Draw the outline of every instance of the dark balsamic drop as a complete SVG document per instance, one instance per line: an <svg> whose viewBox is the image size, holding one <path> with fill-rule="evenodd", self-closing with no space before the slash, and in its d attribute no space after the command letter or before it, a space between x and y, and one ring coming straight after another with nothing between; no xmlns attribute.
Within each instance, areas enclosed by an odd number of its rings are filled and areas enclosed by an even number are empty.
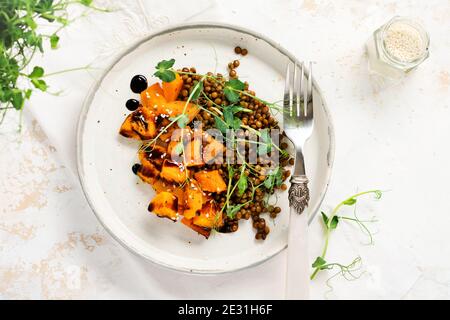
<svg viewBox="0 0 450 320"><path fill-rule="evenodd" d="M137 174L139 169L140 169L141 165L142 164L137 163L132 166L132 170L134 174Z"/></svg>
<svg viewBox="0 0 450 320"><path fill-rule="evenodd" d="M130 87L133 92L138 94L147 89L148 83L146 77L142 75L137 75L133 77L130 84Z"/></svg>
<svg viewBox="0 0 450 320"><path fill-rule="evenodd" d="M128 100L127 100L126 104L126 108L131 111L135 111L139 106L139 101L135 99L130 99Z"/></svg>

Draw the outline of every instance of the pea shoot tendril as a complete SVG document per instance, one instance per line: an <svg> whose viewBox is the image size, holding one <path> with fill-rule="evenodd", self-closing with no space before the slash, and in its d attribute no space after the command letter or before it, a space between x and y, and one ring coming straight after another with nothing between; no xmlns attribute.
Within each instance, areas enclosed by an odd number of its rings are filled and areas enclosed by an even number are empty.
<svg viewBox="0 0 450 320"><path fill-rule="evenodd" d="M329 216L325 213L321 212L322 219L325 229L325 243L321 255L316 258L312 265L314 269L310 277L312 281L320 271L338 268L339 270L336 274L332 275L327 281L327 285L332 289L330 284L330 280L339 275L341 275L348 280L354 280L363 275L354 273L359 270L362 262L361 257L356 257L350 264L346 265L338 263L330 263L325 260L328 249L330 236L331 236L331 231L335 230L342 220L356 223L369 238L369 244L373 244L373 240L372 233L366 225L366 223L375 222L377 221L375 219L365 220L360 220L356 214L356 207L357 199L362 196L371 194L375 196L375 199L381 199L382 195L382 190L370 190L368 191L360 192L353 195L339 203L331 212ZM343 206L355 206L354 217L340 216L337 214Z"/></svg>

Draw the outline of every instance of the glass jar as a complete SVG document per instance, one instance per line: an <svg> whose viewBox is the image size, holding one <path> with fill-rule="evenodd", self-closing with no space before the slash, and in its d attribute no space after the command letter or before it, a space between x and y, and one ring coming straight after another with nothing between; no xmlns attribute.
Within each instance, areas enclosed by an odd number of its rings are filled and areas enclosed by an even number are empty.
<svg viewBox="0 0 450 320"><path fill-rule="evenodd" d="M388 78L397 79L402 77L409 72L413 70L429 56L429 51L428 49L430 41L429 36L422 25L412 19L398 16L392 19L384 25L377 29L369 39L366 44L369 66L369 71Z"/></svg>

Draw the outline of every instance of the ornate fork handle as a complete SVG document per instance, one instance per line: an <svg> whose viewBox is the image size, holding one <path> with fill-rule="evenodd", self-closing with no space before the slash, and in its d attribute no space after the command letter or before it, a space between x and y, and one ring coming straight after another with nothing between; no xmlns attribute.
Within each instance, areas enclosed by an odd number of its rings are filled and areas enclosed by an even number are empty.
<svg viewBox="0 0 450 320"><path fill-rule="evenodd" d="M289 196L288 196L290 207L295 209L295 210L299 215L303 213L304 210L308 205L310 198L308 184L309 181L306 175L293 175L290 180L291 184L289 191Z"/></svg>

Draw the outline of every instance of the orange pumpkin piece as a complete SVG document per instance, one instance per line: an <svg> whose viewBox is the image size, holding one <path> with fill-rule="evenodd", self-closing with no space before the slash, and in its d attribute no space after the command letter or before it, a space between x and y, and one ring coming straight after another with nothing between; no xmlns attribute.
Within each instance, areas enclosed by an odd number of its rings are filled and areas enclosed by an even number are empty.
<svg viewBox="0 0 450 320"><path fill-rule="evenodd" d="M187 143L187 144L184 150L185 156L184 154L184 159L186 163L186 166L196 166L203 165L204 163L202 157L202 143L201 139L195 139Z"/></svg>
<svg viewBox="0 0 450 320"><path fill-rule="evenodd" d="M164 192L168 192L171 193L177 197L178 203L178 213L181 214L183 213L184 199L184 189L177 186L176 184L167 182L161 179L154 179L152 186L156 193Z"/></svg>
<svg viewBox="0 0 450 320"><path fill-rule="evenodd" d="M135 139L142 140L147 140L152 138L156 136L155 115L146 108L140 107L134 112L127 116L121 127L119 132L122 136Z"/></svg>
<svg viewBox="0 0 450 320"><path fill-rule="evenodd" d="M176 77L173 81L169 82L162 82L162 89L164 93L164 97L166 98L167 102L175 101L179 95L183 85L183 81L179 74L175 73Z"/></svg>
<svg viewBox="0 0 450 320"><path fill-rule="evenodd" d="M122 124L119 131L120 134L125 137L135 139L140 139L140 135L136 132L133 129L132 114L128 115Z"/></svg>
<svg viewBox="0 0 450 320"><path fill-rule="evenodd" d="M193 230L202 235L207 239L209 238L211 231L212 230L208 229L198 226L194 224L193 223L192 219L188 219L185 217L181 219L181 221L182 223Z"/></svg>
<svg viewBox="0 0 450 320"><path fill-rule="evenodd" d="M178 128L179 127L175 124L170 127L158 137L163 142L167 143L171 141L172 140L172 136L174 133ZM161 123L161 125L159 126L163 127L167 125L169 123ZM163 122L165 122L164 120Z"/></svg>
<svg viewBox="0 0 450 320"><path fill-rule="evenodd" d="M204 162L208 164L217 163L223 163L223 157L226 151L226 149L224 145L220 142L213 138L212 138L209 143L206 144L203 149L203 158Z"/></svg>
<svg viewBox="0 0 450 320"><path fill-rule="evenodd" d="M186 184L184 194L184 210L183 215L188 219L195 217L197 213L202 209L203 203L203 193L196 181L192 179L189 183Z"/></svg>
<svg viewBox="0 0 450 320"><path fill-rule="evenodd" d="M192 121L199 112L200 110L197 105L196 105L192 103L188 103L187 106L185 101L172 101L158 106L156 110L157 115L165 115L171 117L175 117L183 113L184 110L189 119L188 123L189 122Z"/></svg>
<svg viewBox="0 0 450 320"><path fill-rule="evenodd" d="M193 223L200 227L212 229L218 228L223 225L223 217L222 212L219 212L214 202L210 201L204 204L200 212L200 215L193 217Z"/></svg>
<svg viewBox="0 0 450 320"><path fill-rule="evenodd" d="M183 183L186 179L186 174L184 169L182 168L177 164L176 163L165 160L162 167L160 175L162 178L170 182L178 183L179 184Z"/></svg>
<svg viewBox="0 0 450 320"><path fill-rule="evenodd" d="M159 83L155 83L146 89L147 90L142 91L140 95L141 99L141 103L145 109L146 108L147 108L152 111L155 111L162 106L166 104L167 100L165 99L163 90L160 85Z"/></svg>
<svg viewBox="0 0 450 320"><path fill-rule="evenodd" d="M176 196L169 192L161 192L156 195L150 203L148 209L149 211L154 213L160 217L168 218L176 222L178 218L178 204Z"/></svg>
<svg viewBox="0 0 450 320"><path fill-rule="evenodd" d="M140 150L138 154L140 160L143 166L144 166L149 162L153 163L158 169L160 169L163 163L163 162L167 155L167 149L166 147L156 143L156 144L152 145Z"/></svg>
<svg viewBox="0 0 450 320"><path fill-rule="evenodd" d="M179 143L179 141L178 141L173 140L168 143L167 150L168 155L171 160L179 162L178 161L178 157L179 157L177 152L176 151L177 146Z"/></svg>
<svg viewBox="0 0 450 320"><path fill-rule="evenodd" d="M157 159L152 159L152 155L157 153L164 152L164 148L156 144L150 153L144 150L140 150L138 154L141 164L141 166L137 172L137 174L141 179L145 183L153 184L158 177L159 176L162 163L163 159L162 160L159 156L155 158Z"/></svg>
<svg viewBox="0 0 450 320"><path fill-rule="evenodd" d="M157 178L160 172L156 166L151 162L147 161L145 165L141 165L141 166L137 172L138 177L144 182L149 184L153 184Z"/></svg>
<svg viewBox="0 0 450 320"><path fill-rule="evenodd" d="M227 186L224 180L220 174L218 170L213 170L209 171L205 170L197 171L194 176L200 187L203 191L208 192L212 192L219 193L223 192L227 190Z"/></svg>

